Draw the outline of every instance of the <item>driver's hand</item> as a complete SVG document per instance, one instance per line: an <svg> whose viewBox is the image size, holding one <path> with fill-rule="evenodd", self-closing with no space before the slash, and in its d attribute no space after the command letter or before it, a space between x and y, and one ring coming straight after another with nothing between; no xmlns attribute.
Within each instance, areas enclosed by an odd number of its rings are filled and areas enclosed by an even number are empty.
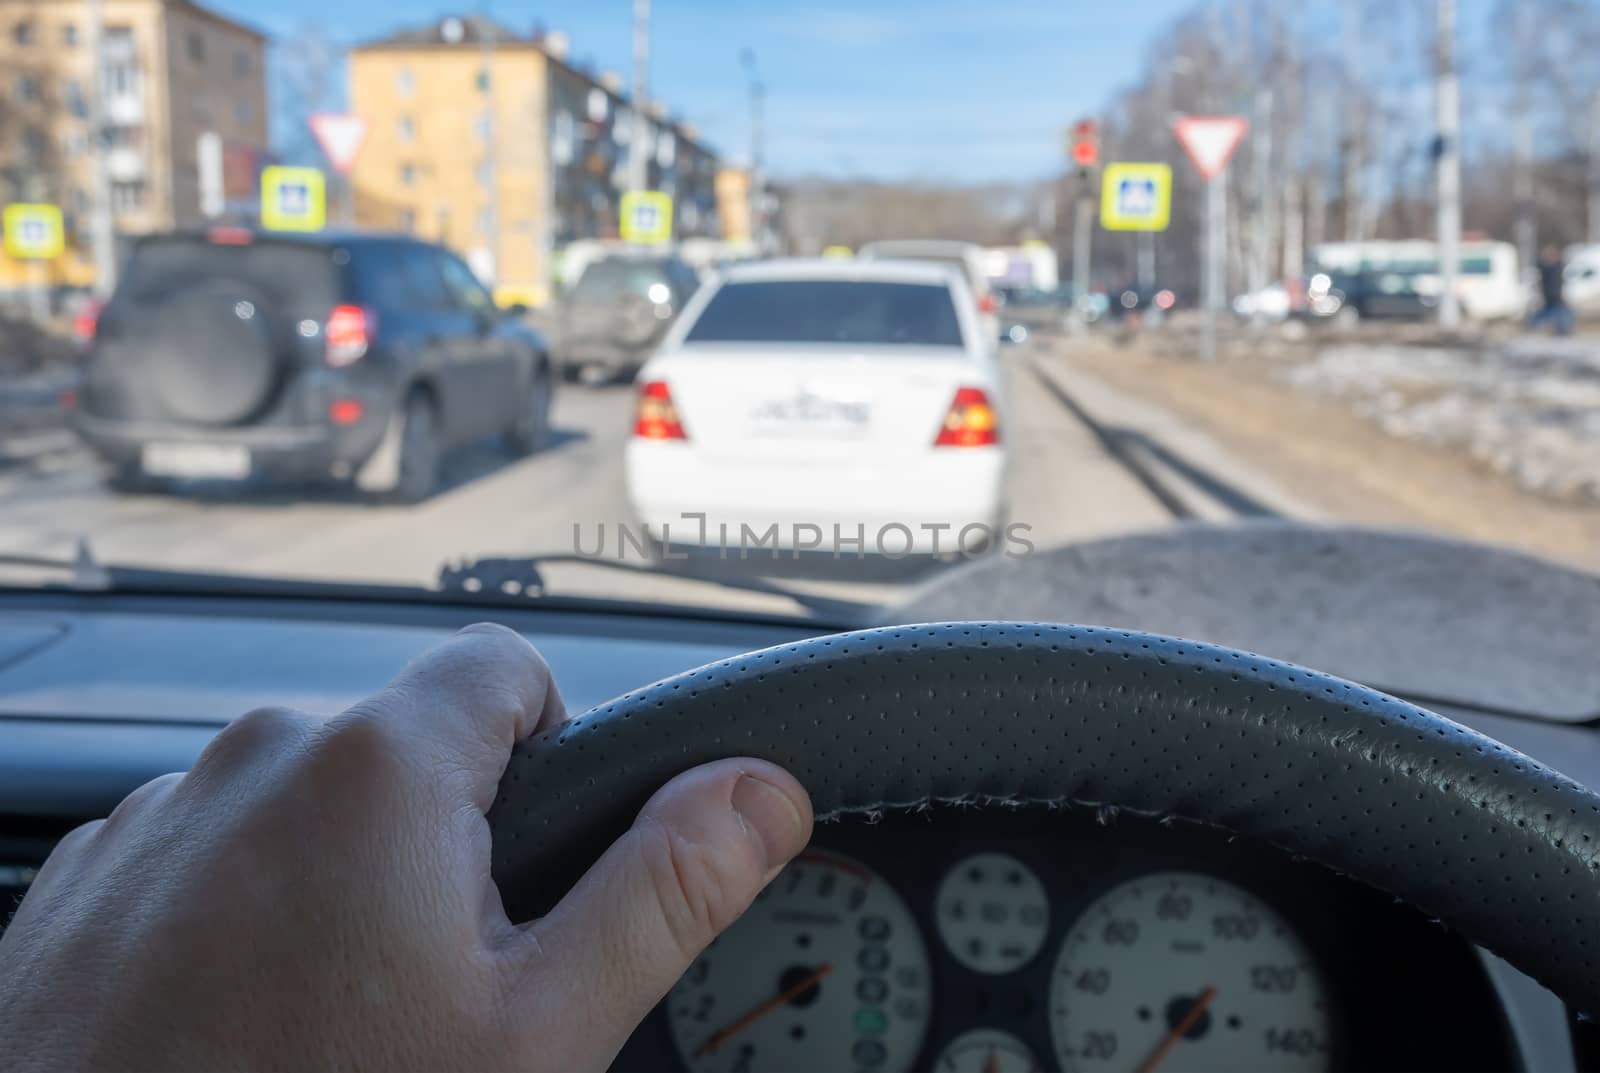
<svg viewBox="0 0 1600 1073"><path fill-rule="evenodd" d="M810 838L809 798L792 777L767 762L735 758L691 770L660 789L626 833L549 916L519 928L508 921L490 874L490 836L485 817L514 741L567 718L545 662L518 634L483 624L465 630L417 661L384 690L329 722L278 708L252 712L218 734L188 774L160 777L132 793L111 815L69 834L46 862L0 944L0 1048L6 1069L311 1070L598 1069L607 1065L634 1027L702 950Z"/></svg>

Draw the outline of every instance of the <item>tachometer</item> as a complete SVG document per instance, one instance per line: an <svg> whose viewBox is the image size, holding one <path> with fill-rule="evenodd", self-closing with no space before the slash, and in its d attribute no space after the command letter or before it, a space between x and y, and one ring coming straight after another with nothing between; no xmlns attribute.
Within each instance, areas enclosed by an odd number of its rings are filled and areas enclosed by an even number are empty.
<svg viewBox="0 0 1600 1073"><path fill-rule="evenodd" d="M770 884L746 914L698 959L667 997L670 1029L682 1060L691 1071L734 1071L850 1069L881 1073L911 1069L929 1020L928 954L922 937L904 902L879 876L849 858L813 851L802 855Z"/></svg>
<svg viewBox="0 0 1600 1073"><path fill-rule="evenodd" d="M1298 1071L1328 1068L1331 1028L1322 979L1306 947L1287 922L1257 897L1222 879L1195 873L1160 873L1124 882L1095 901L1070 927L1055 967L1050 990L1052 1033L1063 1070L1137 1069L1144 1073L1163 1068Z"/></svg>

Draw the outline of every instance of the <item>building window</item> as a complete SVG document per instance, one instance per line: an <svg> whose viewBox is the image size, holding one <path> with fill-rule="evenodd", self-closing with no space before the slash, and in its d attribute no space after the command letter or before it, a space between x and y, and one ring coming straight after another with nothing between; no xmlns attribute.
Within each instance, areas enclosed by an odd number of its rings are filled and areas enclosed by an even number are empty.
<svg viewBox="0 0 1600 1073"><path fill-rule="evenodd" d="M114 182L111 187L111 199L113 211L120 213L135 211L143 207L145 183L141 180Z"/></svg>
<svg viewBox="0 0 1600 1073"><path fill-rule="evenodd" d="M238 128L247 128L254 124L256 117L256 112L253 101L247 98L242 98L235 101L233 109L234 124Z"/></svg>
<svg viewBox="0 0 1600 1073"><path fill-rule="evenodd" d="M403 232L414 235L416 226L416 212L412 209L403 209L400 215L400 228Z"/></svg>
<svg viewBox="0 0 1600 1073"><path fill-rule="evenodd" d="M494 170L490 160L481 160L476 168L477 181L480 186L486 188L490 187L494 178Z"/></svg>
<svg viewBox="0 0 1600 1073"><path fill-rule="evenodd" d="M493 118L489 112L479 112L475 118L474 123L474 129L475 135L480 141L487 142L493 137Z"/></svg>
<svg viewBox="0 0 1600 1073"><path fill-rule="evenodd" d="M401 184L408 187L414 185L416 176L414 164L406 163L400 166L400 180Z"/></svg>
<svg viewBox="0 0 1600 1073"><path fill-rule="evenodd" d="M609 97L601 88L591 88L587 95L586 109L589 120L598 123L602 123L606 120L609 110Z"/></svg>
<svg viewBox="0 0 1600 1073"><path fill-rule="evenodd" d="M87 105L80 80L76 78L69 78L64 81L63 88L63 96L66 107L70 115L79 118L84 118L87 114Z"/></svg>
<svg viewBox="0 0 1600 1073"><path fill-rule="evenodd" d="M38 127L28 126L22 130L22 142L23 156L29 167L41 167L48 157L50 150L50 140L46 132Z"/></svg>
<svg viewBox="0 0 1600 1073"><path fill-rule="evenodd" d="M73 48L77 46L78 42L78 30L76 25L72 23L68 23L62 26L61 33L61 38L63 46L69 48Z"/></svg>
<svg viewBox="0 0 1600 1073"><path fill-rule="evenodd" d="M394 73L394 91L404 97L409 97L417 87L417 79L412 76L410 67L403 67Z"/></svg>
<svg viewBox="0 0 1600 1073"><path fill-rule="evenodd" d="M480 69L477 74L476 79L476 88L481 92L487 92L490 88L491 84L490 73L487 69Z"/></svg>
<svg viewBox="0 0 1600 1073"><path fill-rule="evenodd" d="M200 33L191 31L187 37L186 49L189 60L197 64L205 63L205 42L203 37Z"/></svg>
<svg viewBox="0 0 1600 1073"><path fill-rule="evenodd" d="M19 75L16 82L16 90L19 101L30 102L37 99L38 87L36 80L28 75Z"/></svg>
<svg viewBox="0 0 1600 1073"><path fill-rule="evenodd" d="M415 127L414 120L409 116L401 116L397 123L397 138L404 143L408 143L414 140L415 134Z"/></svg>
<svg viewBox="0 0 1600 1073"><path fill-rule="evenodd" d="M33 43L34 35L33 23L26 21L20 21L14 25L12 33L14 43L18 46L28 46Z"/></svg>
<svg viewBox="0 0 1600 1073"><path fill-rule="evenodd" d="M478 229L481 236L491 237L495 229L494 212L492 208L486 207L479 210Z"/></svg>
<svg viewBox="0 0 1600 1073"><path fill-rule="evenodd" d="M233 74L235 78L244 78L250 75L254 66L250 52L244 49L239 49L234 52L233 65Z"/></svg>

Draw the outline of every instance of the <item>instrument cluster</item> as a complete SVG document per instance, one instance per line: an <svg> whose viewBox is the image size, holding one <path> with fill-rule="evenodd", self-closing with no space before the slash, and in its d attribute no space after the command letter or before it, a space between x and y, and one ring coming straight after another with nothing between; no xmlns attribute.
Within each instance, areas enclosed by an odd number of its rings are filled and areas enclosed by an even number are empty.
<svg viewBox="0 0 1600 1073"><path fill-rule="evenodd" d="M1321 1070L1366 1066L1464 1069L1511 1062L1507 1035L1482 969L1470 947L1390 899L1312 866L1196 828L1176 829L1128 818L1106 827L1073 812L951 810L820 826L813 846L774 880L737 924L703 953L620 1055L617 1068L676 1068L702 1073L831 1070L895 1073L918 1069L988 1073L1016 1070Z"/></svg>

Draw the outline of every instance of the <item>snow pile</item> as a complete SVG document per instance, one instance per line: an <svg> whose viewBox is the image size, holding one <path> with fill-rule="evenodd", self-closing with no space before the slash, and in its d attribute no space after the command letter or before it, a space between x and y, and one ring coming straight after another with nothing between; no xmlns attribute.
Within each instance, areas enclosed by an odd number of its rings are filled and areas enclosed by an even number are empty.
<svg viewBox="0 0 1600 1073"><path fill-rule="evenodd" d="M1390 435L1439 446L1456 447L1535 492L1562 499L1600 501L1600 340L1526 337L1493 348L1415 347L1386 344L1329 346L1308 361L1283 370L1282 378L1296 387L1342 399Z"/></svg>

